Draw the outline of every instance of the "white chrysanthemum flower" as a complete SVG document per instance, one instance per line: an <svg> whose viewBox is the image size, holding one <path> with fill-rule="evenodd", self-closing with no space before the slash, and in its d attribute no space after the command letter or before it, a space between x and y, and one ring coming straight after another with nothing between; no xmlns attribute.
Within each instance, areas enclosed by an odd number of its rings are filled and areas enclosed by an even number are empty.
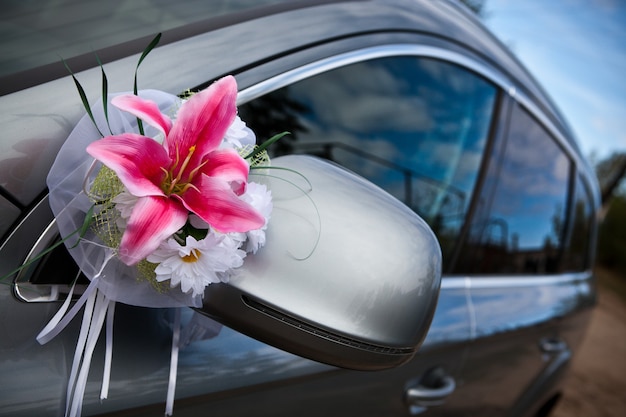
<svg viewBox="0 0 626 417"><path fill-rule="evenodd" d="M240 197L245 201L255 208L260 213L265 217L265 223L261 228L249 231L245 235L247 239L245 246L246 252L256 253L260 247L264 246L266 241L265 231L270 218L273 207L271 191L269 191L265 185L253 182L247 184L246 192Z"/></svg>
<svg viewBox="0 0 626 417"><path fill-rule="evenodd" d="M228 280L230 270L241 266L246 253L238 248L238 244L230 239L225 239L224 235L220 235L210 232L204 239L198 240L188 235L184 246L179 244L175 239L171 238L161 244L159 248L147 257L147 261L158 264L155 270L157 281L162 282L169 279L172 289L179 284L183 294L193 290L192 296L203 295L205 287L212 283L224 282Z"/></svg>
<svg viewBox="0 0 626 417"><path fill-rule="evenodd" d="M126 229L127 220L130 218L133 209L139 198L131 194L125 189L121 193L116 196L111 200L120 214L120 217L117 218L116 223L117 227L122 231Z"/></svg>
<svg viewBox="0 0 626 417"><path fill-rule="evenodd" d="M226 133L223 140L223 145L227 147L234 148L254 147L256 141L256 137L253 131L247 127L245 123L237 115Z"/></svg>

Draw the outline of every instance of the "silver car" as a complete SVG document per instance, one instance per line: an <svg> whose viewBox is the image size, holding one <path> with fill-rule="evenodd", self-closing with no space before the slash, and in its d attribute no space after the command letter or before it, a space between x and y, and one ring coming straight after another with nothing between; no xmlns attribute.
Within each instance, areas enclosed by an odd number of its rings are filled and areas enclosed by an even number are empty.
<svg viewBox="0 0 626 417"><path fill-rule="evenodd" d="M585 330L596 296L592 271L600 196L594 175L561 115L532 77L465 7L451 1L237 1L203 2L154 0L145 2L53 2L43 5L16 1L3 4L0 47L0 211L0 276L11 274L0 287L0 416L59 416L65 411L65 392L79 329L78 319L44 347L34 339L67 297L68 285L80 272L62 245L29 268L11 273L59 238L48 202L45 180L57 153L84 111L61 55L83 85L91 102L101 95L101 72L95 52L104 64L111 92L131 91L133 72L143 48L158 31L163 33L161 44L148 55L139 71L140 88L154 88L174 94L200 89L226 74L234 74L239 86L239 114L261 139L286 130L292 134L271 148L272 158L304 154L331 161L381 188L425 220L436 237L442 260L442 282L415 297L414 305L390 293L339 294L331 314L322 309L329 290L313 291L319 307L300 312L301 302L271 289L221 284L209 287L203 309L183 311L183 321L214 319L210 332L180 348L174 416L410 416L544 416L558 403L566 370ZM163 414L170 361L172 310L119 305L116 310L113 361L108 400L99 401L102 347L99 343L84 396L83 415L148 416ZM376 342L381 328L393 328L414 310L418 321L409 347ZM360 339L338 324L362 305L385 308L358 324L374 336ZM385 252L385 242L379 242L377 262L393 265L421 260L420 254ZM306 273L332 282L320 261ZM340 236L336 248L360 244L349 236ZM380 277L393 290L399 277ZM384 210L380 221L396 224Z"/></svg>

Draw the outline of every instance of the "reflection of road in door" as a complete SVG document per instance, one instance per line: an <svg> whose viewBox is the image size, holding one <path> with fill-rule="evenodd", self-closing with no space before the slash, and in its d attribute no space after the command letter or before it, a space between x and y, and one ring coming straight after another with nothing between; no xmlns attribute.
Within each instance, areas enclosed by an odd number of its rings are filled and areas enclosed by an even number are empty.
<svg viewBox="0 0 626 417"><path fill-rule="evenodd" d="M559 404L551 415L555 417L617 417L622 416L626 407L626 361L626 320L626 277L616 275L612 272L597 268L596 273L599 279L599 294L597 307L594 311L584 340L574 359L573 365L566 379L564 395Z"/></svg>

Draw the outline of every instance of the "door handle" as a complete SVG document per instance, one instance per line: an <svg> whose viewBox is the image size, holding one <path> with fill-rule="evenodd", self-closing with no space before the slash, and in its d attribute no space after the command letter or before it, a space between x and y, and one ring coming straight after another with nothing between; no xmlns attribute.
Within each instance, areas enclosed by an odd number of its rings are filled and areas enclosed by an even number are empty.
<svg viewBox="0 0 626 417"><path fill-rule="evenodd" d="M456 387L455 381L453 377L449 376L443 368L438 367L430 370L421 378L417 384L409 387L405 393L406 402L411 406L424 407L435 406L443 404L448 396L452 394Z"/></svg>
<svg viewBox="0 0 626 417"><path fill-rule="evenodd" d="M562 352L568 349L567 343L562 340L558 338L552 337L546 337L548 338L541 339L539 343L540 348L543 353L549 354L553 354Z"/></svg>

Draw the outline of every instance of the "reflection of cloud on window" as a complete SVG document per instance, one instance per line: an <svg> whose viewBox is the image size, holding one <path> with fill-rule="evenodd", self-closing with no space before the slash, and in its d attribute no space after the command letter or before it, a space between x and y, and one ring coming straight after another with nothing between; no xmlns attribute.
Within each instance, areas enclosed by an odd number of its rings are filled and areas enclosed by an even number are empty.
<svg viewBox="0 0 626 417"><path fill-rule="evenodd" d="M490 206L485 207L489 212L480 214L475 218L488 220L475 224L472 236L476 237L474 255L475 259L470 261L480 272L499 273L547 273L559 270L560 249L563 244L563 227L566 215L570 167L570 161L552 138L520 107L516 106L512 114L511 127L500 169L493 169L486 183L496 183L494 198ZM494 233L501 230L500 239L494 239ZM497 224L502 226L498 229L491 227Z"/></svg>
<svg viewBox="0 0 626 417"><path fill-rule="evenodd" d="M433 79L453 90L458 93L465 94L472 94L477 88L477 84L481 84L478 88L482 88L483 80L477 77L468 77L468 72L459 69L455 66L446 64L442 65L442 61L431 59L424 59L419 61L418 68L429 75ZM448 98L438 89L431 89L432 93L443 98Z"/></svg>
<svg viewBox="0 0 626 417"><path fill-rule="evenodd" d="M456 174L454 180L455 185L462 184L459 188L468 189L471 187L470 181L473 183L477 174L477 169L482 159L482 149L474 151L466 150L457 167Z"/></svg>
<svg viewBox="0 0 626 417"><path fill-rule="evenodd" d="M427 131L433 127L433 121L428 114L429 110L423 100L417 97L404 94L407 89L406 83L398 78L394 78L387 69L373 65L358 65L358 70L352 71L340 71L332 74L332 82L324 82L316 83L316 88L308 92L307 97L314 112L322 124L319 128L322 129L326 126L337 126L357 132L386 131ZM343 111L337 112L336 108L343 108Z"/></svg>
<svg viewBox="0 0 626 417"><path fill-rule="evenodd" d="M557 157L555 163L554 168L552 172L554 179L561 181L566 181L569 176L569 172L570 162L568 158L564 154L560 153Z"/></svg>
<svg viewBox="0 0 626 417"><path fill-rule="evenodd" d="M417 131L427 131L431 129L434 123L428 114L428 110L423 102L417 99L407 98L400 100L396 97L388 96L381 96L367 95L361 97L359 100L348 105L352 107L352 111L348 112L342 113L343 118L340 122L348 129L367 132L389 130L412 132Z"/></svg>
<svg viewBox="0 0 626 417"><path fill-rule="evenodd" d="M272 117L259 121L268 126L274 125L280 130L280 121L290 119L281 115L284 111L276 106L270 96L298 104L290 107L289 115L297 118L292 124L300 128L287 144L289 152L314 154L334 161L363 176L391 193L425 218L439 238L445 261L454 248L476 181L490 127L496 91L493 85L457 66L427 58L401 56L366 61L335 69L298 82L260 98L265 109L271 103L274 111L264 113ZM256 121L248 123L254 130Z"/></svg>

